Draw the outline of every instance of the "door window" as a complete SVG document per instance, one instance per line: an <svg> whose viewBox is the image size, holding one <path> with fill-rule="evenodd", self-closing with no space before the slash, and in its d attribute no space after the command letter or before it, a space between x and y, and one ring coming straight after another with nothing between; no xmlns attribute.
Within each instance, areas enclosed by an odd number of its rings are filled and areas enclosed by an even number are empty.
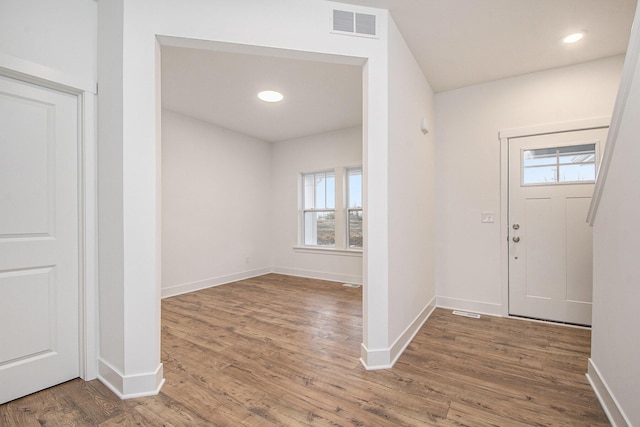
<svg viewBox="0 0 640 427"><path fill-rule="evenodd" d="M587 144L535 149L521 151L522 179L522 185L541 185L575 183L594 183L596 174L596 143Z"/></svg>

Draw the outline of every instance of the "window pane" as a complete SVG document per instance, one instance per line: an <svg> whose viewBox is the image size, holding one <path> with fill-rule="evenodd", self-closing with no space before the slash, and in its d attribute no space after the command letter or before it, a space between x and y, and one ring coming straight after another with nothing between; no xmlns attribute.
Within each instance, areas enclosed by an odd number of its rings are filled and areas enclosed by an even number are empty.
<svg viewBox="0 0 640 427"><path fill-rule="evenodd" d="M589 144L585 145L564 147L559 147L559 163L563 164L572 163L591 163L595 162L595 144Z"/></svg>
<svg viewBox="0 0 640 427"><path fill-rule="evenodd" d="M362 208L362 174L361 170L348 170L348 208Z"/></svg>
<svg viewBox="0 0 640 427"><path fill-rule="evenodd" d="M314 174L309 174L304 176L304 194L303 209L314 209Z"/></svg>
<svg viewBox="0 0 640 427"><path fill-rule="evenodd" d="M555 165L557 160L557 148L546 149L527 150L523 151L523 166L526 167L534 166L551 165Z"/></svg>
<svg viewBox="0 0 640 427"><path fill-rule="evenodd" d="M350 210L349 213L348 228L349 232L348 243L349 247L354 248L362 248L363 243L362 220L362 210Z"/></svg>
<svg viewBox="0 0 640 427"><path fill-rule="evenodd" d="M325 208L331 209L335 209L335 173L326 173L326 193Z"/></svg>
<svg viewBox="0 0 640 427"><path fill-rule="evenodd" d="M568 182L591 181L595 181L595 163L577 164L560 165L560 182Z"/></svg>
<svg viewBox="0 0 640 427"><path fill-rule="evenodd" d="M315 174L315 209L323 209L327 206L325 204L326 190L326 182L324 174Z"/></svg>
<svg viewBox="0 0 640 427"><path fill-rule="evenodd" d="M556 182L556 165L552 166L532 167L523 169L523 184L533 184L548 183L552 183Z"/></svg>
<svg viewBox="0 0 640 427"><path fill-rule="evenodd" d="M335 212L304 212L304 241L305 245L330 246L335 245Z"/></svg>

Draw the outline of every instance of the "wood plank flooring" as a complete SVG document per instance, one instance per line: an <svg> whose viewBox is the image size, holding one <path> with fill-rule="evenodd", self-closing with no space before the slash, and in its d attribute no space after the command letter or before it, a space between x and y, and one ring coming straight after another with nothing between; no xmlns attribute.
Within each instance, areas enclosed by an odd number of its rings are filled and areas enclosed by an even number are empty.
<svg viewBox="0 0 640 427"><path fill-rule="evenodd" d="M436 426L595 426L610 425L585 377L590 344L590 330L484 316L479 320L453 316L449 310L437 309L391 370L366 371L359 362L362 323L361 312L361 289L346 288L336 283L272 274L162 300L162 355L166 383L158 396L120 401L98 381L75 380L0 406L0 426Z"/></svg>

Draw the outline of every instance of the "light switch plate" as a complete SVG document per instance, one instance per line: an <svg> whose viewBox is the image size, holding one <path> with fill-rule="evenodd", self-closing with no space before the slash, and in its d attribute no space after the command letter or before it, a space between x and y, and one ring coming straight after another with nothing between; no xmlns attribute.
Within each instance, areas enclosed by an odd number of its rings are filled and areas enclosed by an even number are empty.
<svg viewBox="0 0 640 427"><path fill-rule="evenodd" d="M483 211L481 214L481 222L484 223L494 223L495 221L495 212L491 211Z"/></svg>

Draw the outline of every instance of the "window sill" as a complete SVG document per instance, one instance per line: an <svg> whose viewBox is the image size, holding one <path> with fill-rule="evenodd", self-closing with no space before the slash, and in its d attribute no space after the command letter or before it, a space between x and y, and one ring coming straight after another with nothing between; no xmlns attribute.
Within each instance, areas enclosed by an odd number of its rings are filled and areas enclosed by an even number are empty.
<svg viewBox="0 0 640 427"><path fill-rule="evenodd" d="M362 249L347 249L318 247L308 246L294 246L293 249L295 252L302 253L310 253L332 255L360 257L362 256Z"/></svg>

